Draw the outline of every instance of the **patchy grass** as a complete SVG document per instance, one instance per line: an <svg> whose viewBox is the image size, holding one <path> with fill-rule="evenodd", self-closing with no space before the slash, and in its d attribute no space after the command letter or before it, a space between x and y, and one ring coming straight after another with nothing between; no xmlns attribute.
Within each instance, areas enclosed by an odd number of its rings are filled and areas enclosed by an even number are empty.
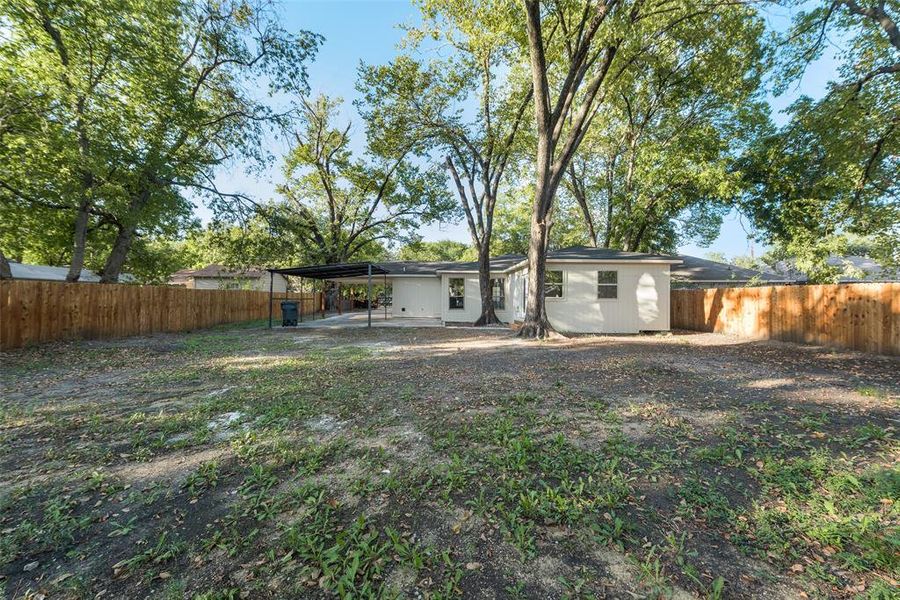
<svg viewBox="0 0 900 600"><path fill-rule="evenodd" d="M900 476L897 435L898 360L780 345L737 343L720 336L581 338L536 344L520 342L503 331L382 329L267 331L256 323L185 334L49 346L3 355L0 409L0 589L7 597L153 597L157 598L410 597L701 597L706 598L797 597L894 598L900 577Z"/></svg>

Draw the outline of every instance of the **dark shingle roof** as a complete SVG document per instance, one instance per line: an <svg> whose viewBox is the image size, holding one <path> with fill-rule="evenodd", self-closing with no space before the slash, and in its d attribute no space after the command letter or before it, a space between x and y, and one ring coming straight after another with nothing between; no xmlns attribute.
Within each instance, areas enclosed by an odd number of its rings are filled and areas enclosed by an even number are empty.
<svg viewBox="0 0 900 600"><path fill-rule="evenodd" d="M677 257L668 255L625 252L603 248L583 247L576 246L548 252L547 260L595 260L599 261L610 260L677 260ZM389 275L435 275L443 271L478 272L478 265L477 261L463 262L424 262L406 261L376 263L385 269ZM491 270L497 272L504 271L513 267L524 261L527 257L522 254L506 254L496 256L491 258Z"/></svg>
<svg viewBox="0 0 900 600"><path fill-rule="evenodd" d="M493 257L490 260L490 267L491 271L503 271L517 264L526 259L526 256L521 254L506 254ZM440 270L457 271L478 271L479 266L477 261L465 262L448 263L448 266Z"/></svg>
<svg viewBox="0 0 900 600"><path fill-rule="evenodd" d="M548 252L547 260L616 261L638 261L645 260L668 261L678 261L685 257L668 255L618 251L606 248L598 248L579 246L574 246ZM443 261L435 262L401 261L389 261L385 262L373 263L380 271L372 271L389 275L428 275L435 276L442 272L478 272L478 263L474 261L466 262ZM506 254L493 257L491 261L491 270L495 272L505 271L523 262L527 257L522 254ZM272 269L273 271L288 274L298 274L302 271L327 270L324 265L291 269ZM357 266L369 263L357 263L352 265L332 265L331 267ZM349 273L343 276L353 276ZM335 272L334 276L341 276Z"/></svg>
<svg viewBox="0 0 900 600"><path fill-rule="evenodd" d="M693 282L708 281L747 281L755 278L761 281L785 281L790 279L777 274L768 273L718 262L706 259L685 255L677 255L683 262L678 266L672 266L671 275L673 280Z"/></svg>
<svg viewBox="0 0 900 600"><path fill-rule="evenodd" d="M622 251L606 248L600 248L580 246L574 246L548 252L547 258L551 260L596 260L600 261L605 260L633 260L637 261L644 260L678 260L679 257L670 255L629 252Z"/></svg>

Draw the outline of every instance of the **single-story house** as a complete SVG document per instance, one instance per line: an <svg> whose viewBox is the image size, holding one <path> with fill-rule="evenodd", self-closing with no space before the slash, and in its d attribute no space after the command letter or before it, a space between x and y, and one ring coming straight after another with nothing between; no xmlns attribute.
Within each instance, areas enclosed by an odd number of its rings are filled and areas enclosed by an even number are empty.
<svg viewBox="0 0 900 600"><path fill-rule="evenodd" d="M10 268L12 279L19 280L56 281L65 282L69 271L69 267L61 267L42 265L25 264L13 261L9 261ZM81 283L100 283L100 276L92 270L86 269L82 269L78 282ZM134 278L131 274L123 273L119 276L119 283L129 283L134 282Z"/></svg>
<svg viewBox="0 0 900 600"><path fill-rule="evenodd" d="M694 288L737 287L749 285L779 285L792 284L797 282L796 278L781 274L756 270L686 255L675 255L682 263L671 270L672 288Z"/></svg>
<svg viewBox="0 0 900 600"><path fill-rule="evenodd" d="M548 317L555 330L573 333L636 333L642 331L664 331L670 329L670 270L682 260L674 256L617 251L603 248L573 247L549 252L547 256L545 294ZM434 319L439 318L443 324L471 324L481 315L481 306L477 262L384 262L371 264L376 274L375 283L384 283L392 287L391 315L396 318L428 317ZM497 316L507 324L524 320L527 287L528 263L524 255L504 255L491 259L493 299ZM356 283L364 283L362 264L272 269L273 275L285 274Z"/></svg>
<svg viewBox="0 0 900 600"><path fill-rule="evenodd" d="M258 269L247 269L231 268L217 264L211 264L200 269L184 269L173 274L169 281L169 285L176 285L194 289L223 289L269 291L270 279L268 271ZM274 292L282 293L287 291L287 279L281 275L274 273L272 283Z"/></svg>

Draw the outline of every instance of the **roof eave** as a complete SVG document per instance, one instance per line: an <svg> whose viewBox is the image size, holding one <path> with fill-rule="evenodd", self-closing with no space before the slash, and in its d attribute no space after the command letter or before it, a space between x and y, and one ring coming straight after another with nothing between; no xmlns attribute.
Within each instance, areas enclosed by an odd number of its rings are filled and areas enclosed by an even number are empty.
<svg viewBox="0 0 900 600"><path fill-rule="evenodd" d="M681 264L683 261L679 259L668 259L660 257L661 258L606 258L588 259L580 258L576 259L572 258L547 258L546 263L569 263L580 264L603 263L621 263L626 264L630 263L653 264ZM526 259L506 269L503 273L510 273L528 266L528 260Z"/></svg>

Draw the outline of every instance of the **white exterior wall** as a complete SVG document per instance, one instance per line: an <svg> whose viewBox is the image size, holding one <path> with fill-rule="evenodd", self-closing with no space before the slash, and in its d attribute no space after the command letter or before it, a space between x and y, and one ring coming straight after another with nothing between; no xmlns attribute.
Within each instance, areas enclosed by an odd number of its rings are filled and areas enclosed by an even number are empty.
<svg viewBox="0 0 900 600"><path fill-rule="evenodd" d="M440 301L441 281L437 276L417 277L390 277L392 288L392 316L397 317L430 317L435 318L441 316Z"/></svg>
<svg viewBox="0 0 900 600"><path fill-rule="evenodd" d="M549 321L557 331L575 333L636 333L640 331L664 331L670 329L670 265L665 263L585 262L547 262L547 270L563 270L563 298L547 298L546 304ZM439 317L445 323L474 323L482 313L477 273L442 273L440 277L392 277L393 317ZM524 319L526 268L509 273L492 273L492 277L505 279L506 309L496 311L499 319L507 323ZM618 274L618 297L614 299L597 299L597 274L598 270L615 270ZM464 309L449 309L449 280L456 277L465 279Z"/></svg>
<svg viewBox="0 0 900 600"><path fill-rule="evenodd" d="M511 304L513 315L515 321L520 321L524 319L525 311L525 294L524 285L527 278L528 269L521 269L514 272L509 275L510 279L509 286Z"/></svg>
<svg viewBox="0 0 900 600"><path fill-rule="evenodd" d="M478 273L448 274L441 275L440 292L441 321L455 323L474 323L481 315L481 299ZM463 278L465 283L464 309L449 309L449 282L450 278ZM491 278L503 278L505 289L505 310L495 310L496 316L505 323L511 322L513 318L512 301L510 294L510 275L501 273L491 273Z"/></svg>
<svg viewBox="0 0 900 600"><path fill-rule="evenodd" d="M259 278L249 279L221 278L200 277L191 279L193 285L187 286L196 289L237 289L246 290L269 291L269 276L264 276ZM274 292L286 292L287 288L286 277L276 273L273 280L273 288ZM229 285L235 282L239 283L236 288L230 288Z"/></svg>
<svg viewBox="0 0 900 600"><path fill-rule="evenodd" d="M669 289L670 285L669 265L653 263L559 263L547 262L547 270L563 270L563 298L546 298L546 309L551 324L557 331L575 333L636 333L640 331L661 331L670 329ZM618 297L614 299L597 299L597 274L598 270L614 270L618 272Z"/></svg>
<svg viewBox="0 0 900 600"><path fill-rule="evenodd" d="M279 274L275 273L272 282L274 292L287 292L287 278ZM264 276L256 281L254 288L263 291L268 291L269 287L269 283L268 278Z"/></svg>

